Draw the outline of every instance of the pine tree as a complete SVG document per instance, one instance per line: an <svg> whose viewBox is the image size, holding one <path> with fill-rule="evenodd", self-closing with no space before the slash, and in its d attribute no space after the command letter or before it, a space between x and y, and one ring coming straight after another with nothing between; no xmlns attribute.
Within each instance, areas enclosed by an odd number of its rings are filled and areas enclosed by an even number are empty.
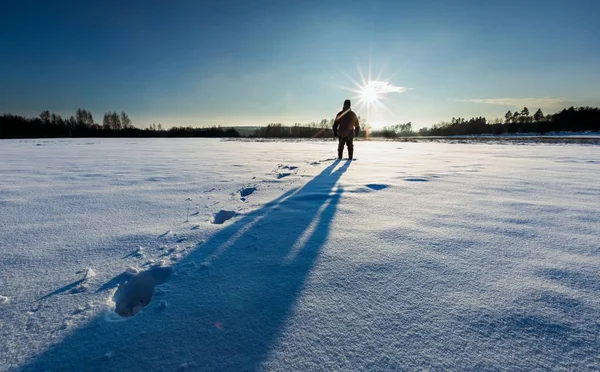
<svg viewBox="0 0 600 372"><path fill-rule="evenodd" d="M535 113L533 117L534 121L536 122L540 122L544 121L544 115L541 109L542 108L538 108L538 109Z"/></svg>
<svg viewBox="0 0 600 372"><path fill-rule="evenodd" d="M529 111L527 107L526 108L525 106L521 112L521 122L526 123L531 121L531 117L529 115Z"/></svg>

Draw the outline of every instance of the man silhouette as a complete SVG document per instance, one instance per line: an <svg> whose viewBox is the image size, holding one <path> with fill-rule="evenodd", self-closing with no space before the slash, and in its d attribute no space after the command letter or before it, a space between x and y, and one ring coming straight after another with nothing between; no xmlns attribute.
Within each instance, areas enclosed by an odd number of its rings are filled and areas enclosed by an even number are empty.
<svg viewBox="0 0 600 372"><path fill-rule="evenodd" d="M346 145L348 149L348 158L353 159L354 146L353 143L353 138L359 134L360 129L358 119L355 113L351 109L351 101L347 98L344 102L343 109L337 115L334 122L333 127L334 136L338 137L339 141L338 146L338 159L342 159L344 148Z"/></svg>

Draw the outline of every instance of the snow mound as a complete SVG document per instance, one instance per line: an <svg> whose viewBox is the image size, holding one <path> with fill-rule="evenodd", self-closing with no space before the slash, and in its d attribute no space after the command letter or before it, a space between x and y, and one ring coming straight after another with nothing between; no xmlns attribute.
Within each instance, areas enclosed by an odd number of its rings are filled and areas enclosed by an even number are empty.
<svg viewBox="0 0 600 372"><path fill-rule="evenodd" d="M213 224L222 224L228 220L232 218L237 214L235 211L221 210L217 213L213 214L213 216L210 221Z"/></svg>
<svg viewBox="0 0 600 372"><path fill-rule="evenodd" d="M8 297L4 296L1 296L0 294L0 306L4 306L9 304L9 302L10 302Z"/></svg>
<svg viewBox="0 0 600 372"><path fill-rule="evenodd" d="M87 268L84 275L84 280L87 280L91 278L96 276L96 272L90 267L91 268Z"/></svg>
<svg viewBox="0 0 600 372"><path fill-rule="evenodd" d="M134 275L138 273L139 273L140 270L135 267L127 267L127 270L126 268L125 273Z"/></svg>
<svg viewBox="0 0 600 372"><path fill-rule="evenodd" d="M250 195L256 191L257 189L254 187L247 187L249 188L245 188L241 190L240 191L240 196L242 197L246 197Z"/></svg>
<svg viewBox="0 0 600 372"><path fill-rule="evenodd" d="M114 312L123 317L129 317L134 315L150 303L154 294L155 287L163 283L169 278L173 271L171 267L155 267L138 273L119 286L112 299L115 305Z"/></svg>

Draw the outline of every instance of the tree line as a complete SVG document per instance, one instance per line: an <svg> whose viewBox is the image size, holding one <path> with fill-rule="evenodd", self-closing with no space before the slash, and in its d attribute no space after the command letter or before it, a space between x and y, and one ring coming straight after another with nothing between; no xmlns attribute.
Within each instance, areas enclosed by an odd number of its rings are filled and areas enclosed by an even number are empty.
<svg viewBox="0 0 600 372"><path fill-rule="evenodd" d="M532 116L526 106L520 111L513 112L509 110L504 116L504 120L500 119L489 121L484 117L474 117L470 119L460 118L453 118L448 122L443 122L414 131L411 123L401 124L385 127L381 130L372 132L370 136L392 138L414 136L441 136L464 135L477 135L486 134L493 135L527 133L571 132L600 131L600 108L585 106L587 107L570 107L552 115L545 115L540 108Z"/></svg>
<svg viewBox="0 0 600 372"><path fill-rule="evenodd" d="M183 127L174 127L165 131L160 124L151 126L145 129L136 128L126 112L108 112L104 114L102 125L95 122L91 112L84 109L78 109L75 114L66 119L62 118L59 114L43 111L38 117L30 118L8 114L0 115L0 138L50 138L73 137L239 137L239 133L235 129L216 127L205 128Z"/></svg>
<svg viewBox="0 0 600 372"><path fill-rule="evenodd" d="M447 122L443 122L414 131L412 122L401 123L376 130L371 130L371 126L363 119L359 118L361 129L359 137L374 137L391 138L415 136L440 136L489 134L491 135L527 133L569 132L600 131L600 108L587 107L571 107L550 115L545 115L539 107L532 116L527 107L515 112L509 110L502 119L498 118L490 121L482 116L469 119L461 118L453 118ZM291 126L286 126L280 123L273 123L255 130L250 137L271 138L328 138L333 137L333 119L324 119L320 121L304 124L297 123Z"/></svg>
<svg viewBox="0 0 600 372"><path fill-rule="evenodd" d="M257 128L249 137L260 138L329 138L333 137L333 129L334 119L323 119L317 122L303 123L296 123L290 126L286 126L280 123L272 123L264 127ZM358 137L365 137L369 130L370 126L358 116L361 129Z"/></svg>
<svg viewBox="0 0 600 372"><path fill-rule="evenodd" d="M502 119L495 119L489 122L485 117L461 118L453 118L447 122L443 122L415 131L411 122L399 124L372 131L366 120L359 118L361 129L359 137L379 137L390 138L414 136L435 136L531 133L600 131L600 108L586 107L571 107L551 115L545 115L540 108L532 115L527 107L515 112L509 110ZM212 127L208 128L174 127L167 130L160 124L152 124L149 128L143 129L136 128L126 112L105 112L101 125L95 122L91 112L84 109L78 109L75 114L66 119L55 113L44 111L38 117L30 118L8 114L0 115L0 138L81 137L240 137L240 133L233 128ZM273 138L333 138L333 119L323 119L320 121L303 124L298 122L289 127L277 122L255 129L248 137Z"/></svg>

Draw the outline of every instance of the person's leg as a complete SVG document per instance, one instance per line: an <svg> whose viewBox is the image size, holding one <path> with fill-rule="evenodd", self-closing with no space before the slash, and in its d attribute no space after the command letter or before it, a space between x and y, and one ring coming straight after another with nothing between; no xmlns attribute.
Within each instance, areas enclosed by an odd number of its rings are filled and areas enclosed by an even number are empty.
<svg viewBox="0 0 600 372"><path fill-rule="evenodd" d="M345 141L343 138L339 137L338 150L338 159L342 159L343 155L344 145L345 145Z"/></svg>
<svg viewBox="0 0 600 372"><path fill-rule="evenodd" d="M353 139L351 136L348 140L347 138L347 144L349 156L350 161L352 158L353 160L353 154L354 150Z"/></svg>

